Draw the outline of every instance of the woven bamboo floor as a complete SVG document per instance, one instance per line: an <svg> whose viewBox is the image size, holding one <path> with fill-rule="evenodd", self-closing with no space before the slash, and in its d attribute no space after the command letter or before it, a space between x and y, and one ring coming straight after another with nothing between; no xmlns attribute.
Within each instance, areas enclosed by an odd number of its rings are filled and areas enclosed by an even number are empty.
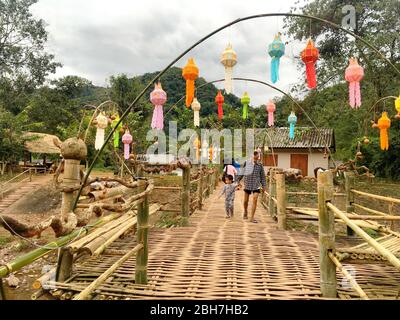
<svg viewBox="0 0 400 320"><path fill-rule="evenodd" d="M255 224L242 219L242 192L237 193L235 204L235 215L233 219L225 219L224 198L218 199L219 189L207 199L203 210L198 210L191 216L187 227L165 229L155 228L150 229L149 240L148 286L134 285L134 273L135 259L131 258L126 262L102 285L95 292L93 299L279 299L321 299L319 285L319 259L317 236L306 232L277 230L276 224L260 205L255 215L259 223ZM113 244L108 252L96 259L92 258L74 266L73 277L65 283L55 283L60 299L69 299L86 287L110 266L122 256L121 250L127 250L135 246L134 236L127 236ZM361 285L365 285L367 294L374 298L396 299L400 282L400 273L390 266L375 265L351 265L357 272L356 278ZM339 299L358 299L358 294L341 282L342 276L338 274ZM337 239L340 244L348 243Z"/></svg>

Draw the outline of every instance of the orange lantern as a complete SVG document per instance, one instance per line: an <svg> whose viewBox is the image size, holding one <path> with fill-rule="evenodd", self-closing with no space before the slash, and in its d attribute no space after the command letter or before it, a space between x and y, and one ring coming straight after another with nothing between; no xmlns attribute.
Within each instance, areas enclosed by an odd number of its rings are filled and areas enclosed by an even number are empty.
<svg viewBox="0 0 400 320"><path fill-rule="evenodd" d="M306 47L301 53L301 57L302 61L306 64L306 72L308 88L312 89L316 87L316 77L315 64L316 62L319 58L319 52L317 48L314 46L313 40L309 39Z"/></svg>
<svg viewBox="0 0 400 320"><path fill-rule="evenodd" d="M389 142L388 131L391 125L391 121L388 116L386 111L385 110L382 114L381 118L378 120L377 124L373 124L373 128L378 128L380 131L380 146L381 150L388 150L389 146Z"/></svg>
<svg viewBox="0 0 400 320"><path fill-rule="evenodd" d="M189 58L188 62L184 68L183 67L182 74L183 78L186 80L186 105L188 108L190 107L194 97L195 80L197 79L199 74L199 70L195 63L193 58Z"/></svg>
<svg viewBox="0 0 400 320"><path fill-rule="evenodd" d="M223 108L224 98L220 91L218 91L218 93L215 99L215 101L218 106L218 116L219 120L222 120L223 116Z"/></svg>

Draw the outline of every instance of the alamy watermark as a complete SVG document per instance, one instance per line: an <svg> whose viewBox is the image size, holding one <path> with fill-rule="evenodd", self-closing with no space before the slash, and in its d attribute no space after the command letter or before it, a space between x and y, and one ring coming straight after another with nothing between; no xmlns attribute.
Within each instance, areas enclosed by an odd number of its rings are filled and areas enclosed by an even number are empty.
<svg viewBox="0 0 400 320"><path fill-rule="evenodd" d="M350 5L346 5L342 7L342 12L344 15L342 18L342 24L341 22L342 27L348 29L352 29L352 30L356 29L356 10L354 6Z"/></svg>
<svg viewBox="0 0 400 320"><path fill-rule="evenodd" d="M170 121L169 126L168 138L164 130L149 130L146 136L146 140L153 143L147 149L146 154L148 158L152 158L163 157L170 160L183 157L188 158L194 164L210 164L208 163L218 164L222 163L229 164L235 161L241 164L252 156L256 149L261 155L263 146L270 146L270 139L266 129L254 129L224 129L220 130L214 129L183 129L178 133L176 121Z"/></svg>

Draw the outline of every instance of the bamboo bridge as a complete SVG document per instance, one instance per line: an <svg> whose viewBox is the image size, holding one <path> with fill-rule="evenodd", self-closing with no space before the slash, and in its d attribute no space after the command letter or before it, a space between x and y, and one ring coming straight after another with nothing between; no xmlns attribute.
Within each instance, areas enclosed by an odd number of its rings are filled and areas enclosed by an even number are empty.
<svg viewBox="0 0 400 320"><path fill-rule="evenodd" d="M277 169L271 169L268 175L269 188L261 197L256 212L257 224L242 219L242 192L237 193L235 201L235 216L230 219L225 218L224 199L218 197L221 186L218 182L220 173L219 167L194 169L187 165L183 170L181 187L156 187L150 184L136 196L131 197L134 201L131 209L126 214L111 217L62 249L57 267L37 280L33 285L39 292L35 297L49 291L56 299L101 299L229 299L400 299L400 234L394 230L399 216L394 214L393 208L400 203L400 199L378 196L354 189L354 175L346 173L346 193L334 193L332 172L319 173L317 192L288 192L286 187L284 174ZM152 226L152 216L164 208L158 203L149 203L148 194L168 189L179 192L181 196L181 214L189 219L186 226L171 228L159 228ZM287 230L289 220L316 221L318 225L320 235L307 232ZM383 202L388 205L388 214L356 202L356 196ZM289 197L318 197L314 207L289 206ZM335 224L347 227L349 236L335 234ZM338 209L335 198L345 197L346 207L343 211ZM362 228L374 229L382 235L375 239L369 236ZM22 266L10 265L11 272ZM391 226L377 223L388 220Z"/></svg>

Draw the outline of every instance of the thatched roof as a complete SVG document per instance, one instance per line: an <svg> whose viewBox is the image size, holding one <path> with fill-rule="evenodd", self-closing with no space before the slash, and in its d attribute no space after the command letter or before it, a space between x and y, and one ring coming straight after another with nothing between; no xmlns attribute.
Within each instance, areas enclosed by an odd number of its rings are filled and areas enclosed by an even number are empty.
<svg viewBox="0 0 400 320"><path fill-rule="evenodd" d="M60 148L56 146L54 142L61 143L60 139L56 136L47 134L31 132L26 132L23 137L28 139L24 145L26 150L32 153L53 154L60 153Z"/></svg>

